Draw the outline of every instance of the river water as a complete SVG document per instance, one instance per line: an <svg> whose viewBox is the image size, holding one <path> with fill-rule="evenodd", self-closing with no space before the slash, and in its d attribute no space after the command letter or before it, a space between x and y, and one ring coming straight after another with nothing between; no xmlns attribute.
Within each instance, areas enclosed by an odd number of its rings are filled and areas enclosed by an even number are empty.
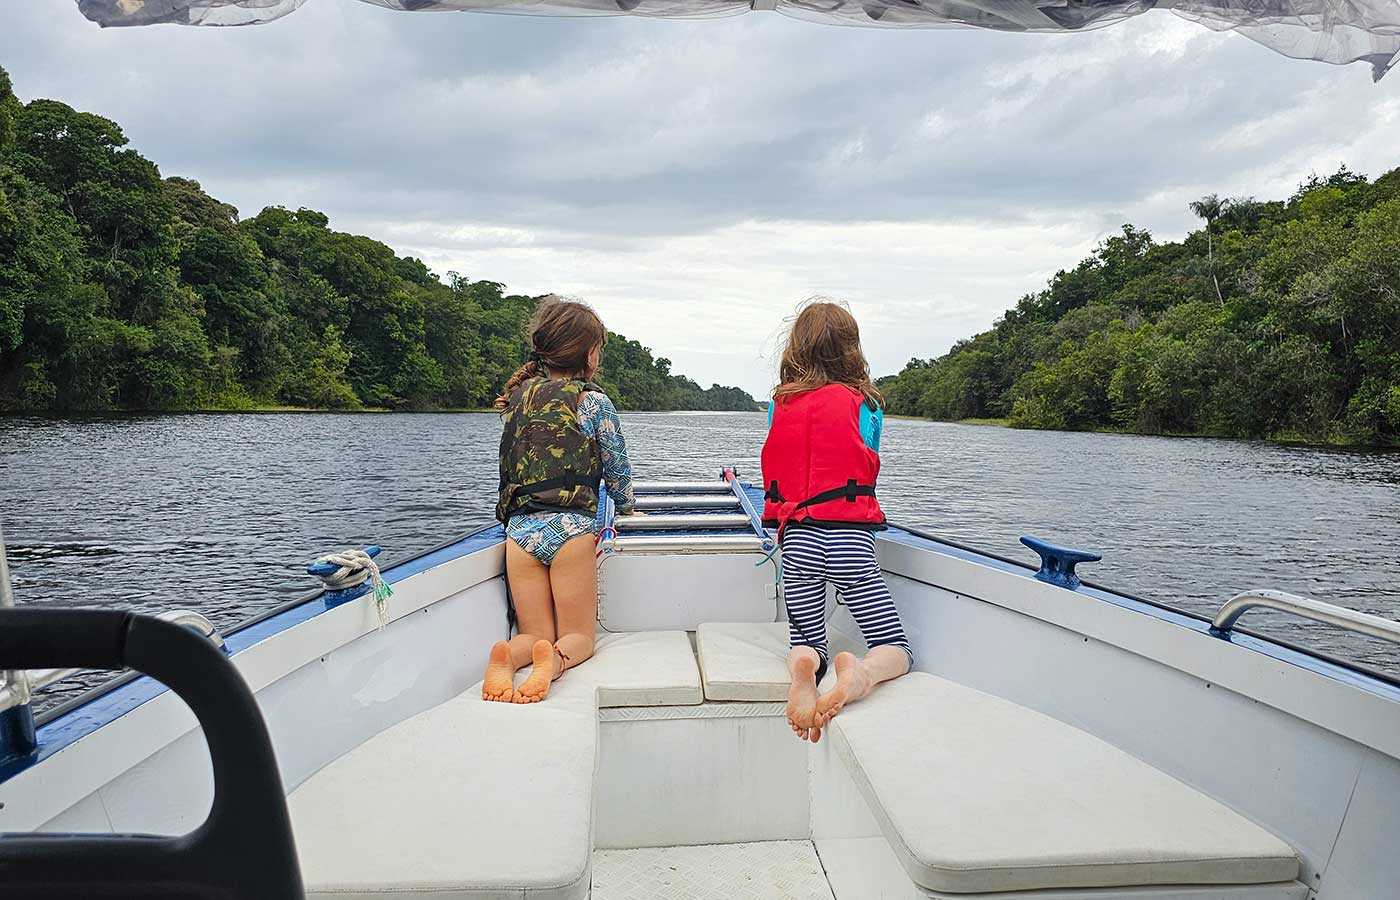
<svg viewBox="0 0 1400 900"><path fill-rule="evenodd" d="M214 414L72 420L0 418L0 510L18 601L125 606L143 610L194 607L223 628L317 585L301 568L310 557L339 547L381 544L388 560L430 546L492 519L499 423L492 414ZM1400 452L1327 449L1250 442L1028 431L891 419L882 438L881 500L891 520L1003 555L1035 560L1017 541L1024 533L1103 553L1104 561L1084 569L1091 581L1208 614L1239 590L1262 587L1286 590L1400 620ZM711 477L729 463L755 476L766 422L762 414L632 413L623 418L637 477L653 479ZM1257 611L1247 625L1400 675L1400 648Z"/></svg>

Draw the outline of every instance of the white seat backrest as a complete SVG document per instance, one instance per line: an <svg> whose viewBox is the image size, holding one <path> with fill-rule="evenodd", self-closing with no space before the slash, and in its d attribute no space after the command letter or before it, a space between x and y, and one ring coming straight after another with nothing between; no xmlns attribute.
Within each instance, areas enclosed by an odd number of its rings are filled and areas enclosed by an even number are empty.
<svg viewBox="0 0 1400 900"><path fill-rule="evenodd" d="M662 630L695 630L702 622L772 622L780 619L780 607L775 580L775 563L753 553L725 553L629 554L624 551L604 556L599 568L599 621L604 630L616 632Z"/></svg>

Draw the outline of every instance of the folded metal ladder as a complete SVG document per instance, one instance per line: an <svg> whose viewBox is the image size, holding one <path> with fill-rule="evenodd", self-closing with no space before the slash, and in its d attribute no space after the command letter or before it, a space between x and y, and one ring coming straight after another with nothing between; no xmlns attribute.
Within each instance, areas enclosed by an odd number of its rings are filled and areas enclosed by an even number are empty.
<svg viewBox="0 0 1400 900"><path fill-rule="evenodd" d="M613 499L604 495L600 508L600 553L702 553L769 552L775 544L763 527L759 514L733 469L726 468L719 479L712 481L639 481L633 483L636 515L617 516Z"/></svg>

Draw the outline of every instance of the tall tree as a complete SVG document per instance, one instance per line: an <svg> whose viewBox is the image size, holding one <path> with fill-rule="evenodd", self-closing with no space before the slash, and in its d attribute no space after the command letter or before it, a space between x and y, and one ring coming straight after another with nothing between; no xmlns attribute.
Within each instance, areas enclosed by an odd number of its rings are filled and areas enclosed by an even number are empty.
<svg viewBox="0 0 1400 900"><path fill-rule="evenodd" d="M1213 193L1190 203L1189 207L1194 214L1206 222L1206 231L1210 272L1219 304L1223 306L1223 299L1215 269L1215 262L1213 248L1213 229L1215 220L1222 214L1225 206L1217 194Z"/></svg>
<svg viewBox="0 0 1400 900"><path fill-rule="evenodd" d="M501 283L450 276L446 284L422 264L371 238L334 231L322 212L269 207L248 221L188 178L162 178L156 165L131 148L116 122L46 99L20 104L0 68L0 409L65 410L245 408L259 404L408 409L487 406L523 356L524 329L537 300L507 293ZM701 389L636 342L615 335L603 373L621 408L754 408L753 398L734 388Z"/></svg>
<svg viewBox="0 0 1400 900"><path fill-rule="evenodd" d="M1113 428L1152 433L1189 433L1244 437L1283 437L1385 444L1400 442L1400 168L1371 182L1345 169L1327 178L1309 178L1288 201L1203 199L1196 205L1206 226L1178 243L1156 244L1132 228L1108 239L1076 267L1056 274L1042 290L1024 297L986 332L957 343L941 358L911 361L900 374L879 380L892 412L950 419L1007 416L1014 425L1048 428ZM1232 302L1227 306L1217 285L1231 286ZM1220 238L1221 255L1214 253L1214 237Z"/></svg>

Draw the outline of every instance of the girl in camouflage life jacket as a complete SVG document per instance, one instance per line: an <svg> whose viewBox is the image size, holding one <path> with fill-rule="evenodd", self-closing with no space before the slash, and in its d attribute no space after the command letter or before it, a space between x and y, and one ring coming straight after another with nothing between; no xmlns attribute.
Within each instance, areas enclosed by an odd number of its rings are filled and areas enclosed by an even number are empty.
<svg viewBox="0 0 1400 900"><path fill-rule="evenodd" d="M594 533L600 480L605 483L619 515L631 514L634 502L630 464L616 409L602 389L588 380L596 373L607 332L597 314L586 304L550 296L541 300L529 329L529 360L509 378L494 406L502 411L503 431L500 447L500 492L496 515L506 529L506 571L519 632L509 641L498 641L491 650L483 684L484 700L526 703L544 700L552 683L567 669L588 659L594 652L597 594ZM514 685L515 671L530 663L533 671L518 688Z"/></svg>

